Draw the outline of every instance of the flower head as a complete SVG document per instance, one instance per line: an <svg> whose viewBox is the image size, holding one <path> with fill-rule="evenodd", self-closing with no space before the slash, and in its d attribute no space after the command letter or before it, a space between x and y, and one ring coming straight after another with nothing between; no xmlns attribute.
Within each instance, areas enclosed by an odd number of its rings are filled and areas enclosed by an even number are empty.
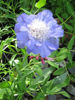
<svg viewBox="0 0 75 100"><path fill-rule="evenodd" d="M25 48L23 47L27 46L27 52L29 53L40 54L41 57L46 57L50 55L51 53L52 52L58 49L59 47L59 38L62 37L63 37L64 30L63 30L61 25L58 25L56 20L53 17L53 16L52 12L48 10L43 10L45 11L40 12L36 15L28 15L24 13L20 15L17 19L17 24L15 25L15 29L17 41L17 46L20 48Z"/></svg>

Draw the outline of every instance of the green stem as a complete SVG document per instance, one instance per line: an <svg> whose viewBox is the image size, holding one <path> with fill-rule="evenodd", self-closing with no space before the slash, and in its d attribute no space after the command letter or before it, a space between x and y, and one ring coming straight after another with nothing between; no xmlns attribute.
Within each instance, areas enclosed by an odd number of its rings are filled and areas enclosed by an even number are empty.
<svg viewBox="0 0 75 100"><path fill-rule="evenodd" d="M35 14L41 9L37 9L34 13Z"/></svg>
<svg viewBox="0 0 75 100"><path fill-rule="evenodd" d="M73 15L69 16L62 24L61 22L61 25L67 22L72 16Z"/></svg>

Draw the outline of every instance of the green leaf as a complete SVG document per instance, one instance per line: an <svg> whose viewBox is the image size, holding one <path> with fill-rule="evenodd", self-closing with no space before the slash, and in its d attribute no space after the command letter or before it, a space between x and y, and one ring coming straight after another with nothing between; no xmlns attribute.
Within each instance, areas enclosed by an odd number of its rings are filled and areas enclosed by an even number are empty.
<svg viewBox="0 0 75 100"><path fill-rule="evenodd" d="M65 28L72 32L73 31L73 27L71 25L64 23Z"/></svg>
<svg viewBox="0 0 75 100"><path fill-rule="evenodd" d="M22 10L27 14L29 15L32 14L32 13L22 8L19 9Z"/></svg>
<svg viewBox="0 0 75 100"><path fill-rule="evenodd" d="M68 53L68 49L64 48L63 47L57 55L56 60L57 61L62 61L67 57Z"/></svg>
<svg viewBox="0 0 75 100"><path fill-rule="evenodd" d="M70 77L71 81L75 83L75 74L71 74Z"/></svg>
<svg viewBox="0 0 75 100"><path fill-rule="evenodd" d="M16 54L14 54L9 61L9 63L12 67L14 65L14 61L16 56Z"/></svg>
<svg viewBox="0 0 75 100"><path fill-rule="evenodd" d="M62 89L58 87L56 87L52 88L52 89L47 91L46 93L51 95L55 94L55 93L60 91Z"/></svg>
<svg viewBox="0 0 75 100"><path fill-rule="evenodd" d="M61 22L63 23L64 22L63 18L61 18L57 13L56 15Z"/></svg>
<svg viewBox="0 0 75 100"><path fill-rule="evenodd" d="M30 3L32 3L33 0L32 1L30 0L20 0L20 4L22 8L27 9L29 7Z"/></svg>
<svg viewBox="0 0 75 100"><path fill-rule="evenodd" d="M71 64L72 64L72 53L70 51L68 54L68 59Z"/></svg>
<svg viewBox="0 0 75 100"><path fill-rule="evenodd" d="M75 15L74 10L70 2L68 1L67 0L66 7L68 9L66 9L68 13L68 14L73 15L74 19L75 17Z"/></svg>
<svg viewBox="0 0 75 100"><path fill-rule="evenodd" d="M53 51L50 56L52 58L53 58L57 55L58 51L56 50L57 51Z"/></svg>
<svg viewBox="0 0 75 100"><path fill-rule="evenodd" d="M9 85L8 81L4 81L0 83L0 87L3 88L8 88L9 86Z"/></svg>
<svg viewBox="0 0 75 100"><path fill-rule="evenodd" d="M68 49L72 49L73 45L74 45L75 37L74 35L69 42L68 45Z"/></svg>
<svg viewBox="0 0 75 100"><path fill-rule="evenodd" d="M61 13L62 9L63 8L58 7L55 11L55 13L56 15Z"/></svg>
<svg viewBox="0 0 75 100"><path fill-rule="evenodd" d="M11 94L11 90L9 88L5 88L1 89L0 87L0 100L4 100L3 99L4 94L8 94L7 93Z"/></svg>
<svg viewBox="0 0 75 100"><path fill-rule="evenodd" d="M67 24L65 23L67 22L64 22L63 18L61 18L57 13L56 15L60 21L61 21L65 28L69 30L69 31L73 31L73 27L71 25Z"/></svg>
<svg viewBox="0 0 75 100"><path fill-rule="evenodd" d="M47 63L53 67L58 68L59 68L59 65L54 62L48 61L46 61Z"/></svg>
<svg viewBox="0 0 75 100"><path fill-rule="evenodd" d="M56 92L58 92L64 87L68 85L70 81L70 79L67 75L67 72L63 74L59 76L58 76L52 80L51 79L49 83L48 81L46 92L48 94L53 94L51 95L56 94L58 93Z"/></svg>
<svg viewBox="0 0 75 100"><path fill-rule="evenodd" d="M61 94L69 98L70 98L70 95L65 91L60 91L62 92L58 92L58 94Z"/></svg>
<svg viewBox="0 0 75 100"><path fill-rule="evenodd" d="M43 74L41 76L37 76L36 79L33 80L31 84L31 85L35 85L45 82L45 81L49 76L50 78L50 74L54 71L54 68L52 67L48 68L47 68L43 70Z"/></svg>
<svg viewBox="0 0 75 100"><path fill-rule="evenodd" d="M65 72L65 68L60 68L54 72L53 75L60 75L64 73Z"/></svg>
<svg viewBox="0 0 75 100"><path fill-rule="evenodd" d="M0 7L0 11L1 10L5 12L9 12L11 11L2 7Z"/></svg>
<svg viewBox="0 0 75 100"><path fill-rule="evenodd" d="M40 8L42 8L44 5L45 7L46 1L47 0L39 0L35 5L35 7Z"/></svg>
<svg viewBox="0 0 75 100"><path fill-rule="evenodd" d="M1 89L0 87L0 100L3 100L3 96L5 92L5 89Z"/></svg>
<svg viewBox="0 0 75 100"><path fill-rule="evenodd" d="M73 30L74 28L74 35L75 33L75 23L74 26Z"/></svg>
<svg viewBox="0 0 75 100"><path fill-rule="evenodd" d="M68 62L66 66L67 68L71 68L75 67L75 61L72 61L72 63Z"/></svg>
<svg viewBox="0 0 75 100"><path fill-rule="evenodd" d="M44 100L45 98L44 94L42 92L38 92L37 95L32 99L35 100Z"/></svg>
<svg viewBox="0 0 75 100"><path fill-rule="evenodd" d="M54 84L53 85L55 86L59 84L59 85L65 81L67 77L67 72L63 74L59 76L58 75L55 79L54 77Z"/></svg>
<svg viewBox="0 0 75 100"><path fill-rule="evenodd" d="M43 71L42 70L39 66L40 65L34 65L35 72L39 74L37 75L42 75Z"/></svg>
<svg viewBox="0 0 75 100"><path fill-rule="evenodd" d="M58 61L59 62L64 60L67 56L67 54L66 54L56 57L56 61Z"/></svg>
<svg viewBox="0 0 75 100"><path fill-rule="evenodd" d="M68 49L66 48L61 48L59 53L56 55L59 56L63 55L63 54L68 52Z"/></svg>

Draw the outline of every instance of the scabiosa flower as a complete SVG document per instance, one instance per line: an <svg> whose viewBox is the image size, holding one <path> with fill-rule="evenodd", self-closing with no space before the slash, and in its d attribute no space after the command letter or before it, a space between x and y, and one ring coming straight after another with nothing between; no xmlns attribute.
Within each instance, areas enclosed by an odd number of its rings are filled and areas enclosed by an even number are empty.
<svg viewBox="0 0 75 100"><path fill-rule="evenodd" d="M17 24L15 25L15 29L17 41L17 46L20 48L24 48L26 45L27 49L28 54L29 53L40 54L40 56L44 58L50 55L51 53L59 48L59 38L64 36L63 35L64 32L61 25L58 25L56 20L53 17L53 15L51 11L47 10L42 10L44 11L40 12L36 15L32 14L34 15L28 15L24 13L20 15L17 19Z"/></svg>

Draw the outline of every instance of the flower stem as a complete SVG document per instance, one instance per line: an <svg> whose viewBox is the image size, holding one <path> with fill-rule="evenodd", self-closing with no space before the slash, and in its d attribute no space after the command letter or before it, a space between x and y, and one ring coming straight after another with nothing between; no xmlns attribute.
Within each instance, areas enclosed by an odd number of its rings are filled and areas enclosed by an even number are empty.
<svg viewBox="0 0 75 100"><path fill-rule="evenodd" d="M41 9L37 9L34 13L35 14Z"/></svg>

